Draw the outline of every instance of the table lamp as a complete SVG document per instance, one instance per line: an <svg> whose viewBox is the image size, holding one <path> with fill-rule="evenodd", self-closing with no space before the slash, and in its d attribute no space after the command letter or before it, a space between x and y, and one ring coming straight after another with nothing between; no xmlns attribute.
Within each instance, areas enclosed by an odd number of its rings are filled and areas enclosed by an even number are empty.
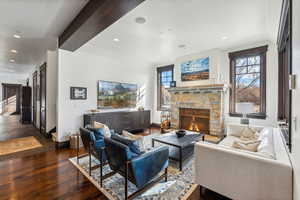
<svg viewBox="0 0 300 200"><path fill-rule="evenodd" d="M250 102L239 102L241 103L236 103L236 113L241 113L243 115L240 121L241 124L247 124L248 126L249 122L249 119L247 118L247 114L253 113L254 111L254 103Z"/></svg>

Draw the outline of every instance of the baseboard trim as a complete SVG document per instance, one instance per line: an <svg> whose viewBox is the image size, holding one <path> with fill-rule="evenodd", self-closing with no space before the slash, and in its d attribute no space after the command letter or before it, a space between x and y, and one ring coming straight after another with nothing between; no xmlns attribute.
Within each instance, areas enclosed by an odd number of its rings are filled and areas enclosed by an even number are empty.
<svg viewBox="0 0 300 200"><path fill-rule="evenodd" d="M57 142L56 140L55 145L56 149L58 149L69 148L70 146L70 141Z"/></svg>

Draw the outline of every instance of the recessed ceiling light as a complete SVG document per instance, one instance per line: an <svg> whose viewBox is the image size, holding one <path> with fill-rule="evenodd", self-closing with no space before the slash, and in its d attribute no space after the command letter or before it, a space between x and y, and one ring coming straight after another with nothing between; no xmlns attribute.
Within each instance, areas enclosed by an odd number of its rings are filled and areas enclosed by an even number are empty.
<svg viewBox="0 0 300 200"><path fill-rule="evenodd" d="M113 41L117 42L121 41L117 38L114 38Z"/></svg>
<svg viewBox="0 0 300 200"><path fill-rule="evenodd" d="M225 40L229 39L228 38L227 36L224 36L220 39Z"/></svg>
<svg viewBox="0 0 300 200"><path fill-rule="evenodd" d="M187 46L185 44L182 44L178 45L178 48L185 48Z"/></svg>
<svg viewBox="0 0 300 200"><path fill-rule="evenodd" d="M137 17L136 19L135 17L135 22L139 24L144 24L146 21L147 20L143 17Z"/></svg>
<svg viewBox="0 0 300 200"><path fill-rule="evenodd" d="M18 53L18 51L14 49L12 49L11 52L14 53Z"/></svg>
<svg viewBox="0 0 300 200"><path fill-rule="evenodd" d="M13 37L19 39L22 37L18 34L14 34Z"/></svg>
<svg viewBox="0 0 300 200"><path fill-rule="evenodd" d="M14 59L10 59L10 62L14 63L16 61Z"/></svg>

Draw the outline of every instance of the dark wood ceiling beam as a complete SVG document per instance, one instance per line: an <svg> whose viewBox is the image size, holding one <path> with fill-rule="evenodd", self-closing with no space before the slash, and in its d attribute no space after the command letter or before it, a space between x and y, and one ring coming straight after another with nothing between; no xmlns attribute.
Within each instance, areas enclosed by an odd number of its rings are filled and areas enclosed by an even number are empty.
<svg viewBox="0 0 300 200"><path fill-rule="evenodd" d="M90 0L60 36L59 39L59 48L71 51L74 51L79 48L95 36L104 30L123 16L130 11L135 8L145 0Z"/></svg>

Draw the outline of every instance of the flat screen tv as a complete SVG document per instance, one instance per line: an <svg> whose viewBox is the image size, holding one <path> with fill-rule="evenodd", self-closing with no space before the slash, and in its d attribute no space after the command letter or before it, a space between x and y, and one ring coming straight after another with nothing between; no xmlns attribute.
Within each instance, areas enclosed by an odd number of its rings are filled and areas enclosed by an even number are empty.
<svg viewBox="0 0 300 200"><path fill-rule="evenodd" d="M97 97L98 95L97 103L98 109L104 108L107 109L132 108L136 108L137 96L137 90L138 88L136 84L123 83L106 81L98 81L98 92Z"/></svg>

